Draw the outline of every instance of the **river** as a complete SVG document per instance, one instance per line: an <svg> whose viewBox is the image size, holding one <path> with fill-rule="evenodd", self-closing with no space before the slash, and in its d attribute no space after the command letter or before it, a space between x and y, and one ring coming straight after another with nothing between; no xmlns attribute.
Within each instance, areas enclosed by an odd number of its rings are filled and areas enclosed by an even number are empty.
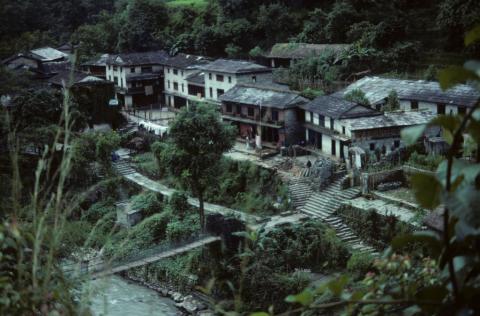
<svg viewBox="0 0 480 316"><path fill-rule="evenodd" d="M165 315L172 316L181 314L175 306L173 301L167 298L162 297L156 292L124 279L118 276L110 276L104 278L90 281L91 296L90 300L91 304L91 309L94 315L99 316L144 316L157 315L161 316Z"/></svg>

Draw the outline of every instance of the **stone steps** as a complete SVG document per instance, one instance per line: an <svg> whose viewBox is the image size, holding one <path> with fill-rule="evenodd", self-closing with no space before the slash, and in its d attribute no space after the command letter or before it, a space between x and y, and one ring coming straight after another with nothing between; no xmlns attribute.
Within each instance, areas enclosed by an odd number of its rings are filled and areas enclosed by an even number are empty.
<svg viewBox="0 0 480 316"><path fill-rule="evenodd" d="M342 178L337 180L320 192L314 192L306 202L300 208L300 212L301 212L311 217L320 219L334 229L338 237L347 244L347 246L356 251L367 252L373 254L378 254L375 249L367 245L346 225L342 222L341 218L334 215L335 211L341 206L344 201L352 199L360 195L360 190L357 188L351 188L344 190L341 189L341 184L344 178Z"/></svg>
<svg viewBox="0 0 480 316"><path fill-rule="evenodd" d="M127 161L121 159L117 161L112 163L112 165L116 172L121 175L125 175L132 174L136 172L135 169L132 168Z"/></svg>

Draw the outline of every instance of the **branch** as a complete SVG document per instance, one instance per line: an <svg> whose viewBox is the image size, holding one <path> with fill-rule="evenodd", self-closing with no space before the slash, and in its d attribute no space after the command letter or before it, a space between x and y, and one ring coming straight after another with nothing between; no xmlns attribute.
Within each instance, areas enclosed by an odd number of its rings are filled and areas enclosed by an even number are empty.
<svg viewBox="0 0 480 316"><path fill-rule="evenodd" d="M451 186L451 177L453 164L453 160L457 153L460 148L460 144L462 136L468 122L471 118L473 114L480 104L478 101L475 105L467 114L463 119L460 126L456 131L454 135L453 142L448 154L447 176L446 183L446 188L447 194L450 194ZM451 256L448 260L448 266L450 282L452 285L453 293L455 302L458 303L459 294L458 285L454 268L453 259ZM443 240L445 247L445 253L449 255L450 243L450 238L448 229L449 219L449 210L446 205L444 210L443 233Z"/></svg>

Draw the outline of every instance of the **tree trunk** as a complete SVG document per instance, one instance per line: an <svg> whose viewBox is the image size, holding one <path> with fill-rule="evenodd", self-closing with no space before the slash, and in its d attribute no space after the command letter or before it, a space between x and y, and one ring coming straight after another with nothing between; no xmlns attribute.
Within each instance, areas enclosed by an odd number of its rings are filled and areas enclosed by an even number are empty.
<svg viewBox="0 0 480 316"><path fill-rule="evenodd" d="M203 191L199 191L198 193L199 207L199 212L201 231L204 232L205 232L205 219L204 204L203 195Z"/></svg>

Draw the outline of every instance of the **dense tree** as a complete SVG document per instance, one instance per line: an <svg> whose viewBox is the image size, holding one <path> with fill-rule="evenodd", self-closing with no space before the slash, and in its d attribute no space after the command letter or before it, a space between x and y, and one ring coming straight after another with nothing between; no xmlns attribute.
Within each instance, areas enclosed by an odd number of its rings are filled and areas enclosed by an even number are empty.
<svg viewBox="0 0 480 316"><path fill-rule="evenodd" d="M204 104L190 106L182 110L172 123L169 133L169 140L167 144L162 144L158 147L155 150L161 164L166 166L172 175L176 177L183 185L191 190L199 200L199 215L201 227L205 228L204 203L204 193L207 186L214 185L215 169L225 151L229 150L233 146L234 138L234 132L231 127L221 122L219 115L216 111L213 106Z"/></svg>

